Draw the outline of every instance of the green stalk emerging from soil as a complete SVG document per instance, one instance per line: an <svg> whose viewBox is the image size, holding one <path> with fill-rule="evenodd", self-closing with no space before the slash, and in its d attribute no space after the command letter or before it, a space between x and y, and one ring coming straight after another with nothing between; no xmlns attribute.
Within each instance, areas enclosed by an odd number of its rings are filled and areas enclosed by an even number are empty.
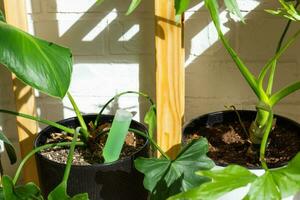
<svg viewBox="0 0 300 200"><path fill-rule="evenodd" d="M43 150L55 147L69 146L73 143L71 142L63 142L59 143L56 143L46 144L42 146L37 147L33 150L27 154L21 162L15 174L15 176L13 180L13 182L15 185L21 173L22 169L26 163L34 154L39 152ZM76 146L83 146L86 145L82 142L76 142ZM75 133L75 130L74 131Z"/></svg>
<svg viewBox="0 0 300 200"><path fill-rule="evenodd" d="M288 22L284 30L278 43L275 55L270 59L262 69L258 77L256 77L251 73L249 69L239 57L233 48L232 48L222 32L221 25L219 17L219 6L217 0L205 0L205 4L209 11L214 24L216 28L221 41L235 63L237 67L253 91L256 95L258 99L257 109L257 113L255 121L251 124L249 132L250 134L250 139L253 144L261 144L260 157L261 162L263 167L267 169L267 166L265 160L265 151L267 144L268 137L272 127L273 115L273 106L277 104L280 100L292 93L300 89L300 80L287 86L275 93L271 95L273 83L275 70L277 61L282 55L296 40L300 35L300 30L298 30L283 44L286 35L290 27L291 22ZM266 90L263 85L266 76L269 71L268 84ZM297 1L296 7L299 5L299 1ZM289 10L287 10L287 15L289 14ZM282 9L288 9L287 7Z"/></svg>

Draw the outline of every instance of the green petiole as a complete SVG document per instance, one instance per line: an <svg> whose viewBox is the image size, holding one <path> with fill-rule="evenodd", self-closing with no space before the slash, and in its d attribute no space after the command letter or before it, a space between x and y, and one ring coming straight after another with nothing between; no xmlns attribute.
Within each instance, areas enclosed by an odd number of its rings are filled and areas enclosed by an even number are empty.
<svg viewBox="0 0 300 200"><path fill-rule="evenodd" d="M153 146L163 155L166 159L171 160L169 156L163 151L155 141L146 134L141 131L134 129L130 128L129 131L131 131L135 133L148 139Z"/></svg>
<svg viewBox="0 0 300 200"><path fill-rule="evenodd" d="M75 130L62 125L55 122L39 118L40 117L36 117L29 115L12 111L1 109L0 108L0 113L4 113L21 117L32 120L42 123L47 125L52 126L68 133L73 134L75 133Z"/></svg>
<svg viewBox="0 0 300 200"><path fill-rule="evenodd" d="M60 146L69 146L73 143L71 142L60 142L62 143L58 143L46 144L42 146L37 147L27 154L21 162L16 172L15 176L13 180L13 182L15 185L20 175L21 171L25 164L30 158L32 156L36 153L46 149L55 147ZM76 142L76 146L84 146L86 145L82 142ZM75 129L74 132L75 134Z"/></svg>
<svg viewBox="0 0 300 200"><path fill-rule="evenodd" d="M89 134L87 126L83 118L82 114L81 114L77 105L72 96L68 91L67 93L68 97L72 105L78 119L82 129L81 128L82 135L84 140L87 141L89 136Z"/></svg>

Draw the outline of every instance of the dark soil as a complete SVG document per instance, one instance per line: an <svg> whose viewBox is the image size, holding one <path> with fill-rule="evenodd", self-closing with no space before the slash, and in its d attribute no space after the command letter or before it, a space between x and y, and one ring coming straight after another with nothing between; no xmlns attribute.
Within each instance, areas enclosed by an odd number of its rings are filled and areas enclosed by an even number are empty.
<svg viewBox="0 0 300 200"><path fill-rule="evenodd" d="M238 164L250 168L260 168L259 153L260 146L255 144L255 146L250 143L248 135L243 130L239 122L216 124L212 126L199 128L199 129L191 134L185 136L184 140L188 141L192 139L196 139L202 136L207 138L209 143L209 149L208 156L212 159L219 165ZM300 150L300 135L294 130L284 128L276 125L270 134L266 154L267 163L270 168L282 166L296 155ZM247 130L252 122L246 121L244 124Z"/></svg>
<svg viewBox="0 0 300 200"><path fill-rule="evenodd" d="M91 132L91 136L88 142L88 148L84 147L76 147L74 154L73 165L89 165L99 163L103 163L104 159L102 155L103 148L108 136L108 132L111 125L110 123L106 123L101 125ZM146 141L143 137L137 136L132 132L128 132L127 136L122 149L121 154L119 160L132 155L143 147ZM55 147L57 148L52 148L41 152L42 155L51 160L60 163L66 163L69 151L69 148L61 147ZM70 135L63 133L52 133L48 139L46 143L54 143L61 142L72 141L72 137Z"/></svg>

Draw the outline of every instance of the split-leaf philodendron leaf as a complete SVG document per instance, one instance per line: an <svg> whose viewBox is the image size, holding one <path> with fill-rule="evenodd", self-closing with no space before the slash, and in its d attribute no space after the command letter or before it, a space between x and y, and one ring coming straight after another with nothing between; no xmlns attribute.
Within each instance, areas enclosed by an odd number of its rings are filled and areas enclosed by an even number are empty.
<svg viewBox="0 0 300 200"><path fill-rule="evenodd" d="M247 184L251 184L248 194L244 198L244 200L280 200L295 194L300 191L300 152L288 163L286 167L268 170L261 176L257 176L253 174L247 169L243 167L235 165L231 165L221 170L201 171L196 174L208 177L212 179L212 181L201 185L186 192L181 193L170 198L167 200L214 200L231 191L240 187L246 186Z"/></svg>
<svg viewBox="0 0 300 200"><path fill-rule="evenodd" d="M27 84L45 93L55 97L64 98L70 84L72 69L72 55L69 49L57 45L53 43L42 40L31 35L0 20L0 63L7 67L11 71L21 80Z"/></svg>
<svg viewBox="0 0 300 200"><path fill-rule="evenodd" d="M281 168L268 171L262 176L257 179L251 186L248 194L246 199L253 200L279 200L286 197L296 194L300 189L300 153L298 153L288 164L286 167Z"/></svg>
<svg viewBox="0 0 300 200"><path fill-rule="evenodd" d="M70 197L67 193L67 186L66 182L62 182L49 194L48 199L49 200L81 200L89 200L88 195L87 193L80 194L74 195L76 196Z"/></svg>
<svg viewBox="0 0 300 200"><path fill-rule="evenodd" d="M208 144L206 138L201 138L203 139L193 141L183 148L175 160L169 160L163 157L159 158L139 158L135 160L135 166L137 170L145 174L144 183L144 187L151 192L151 199L165 199L172 195L176 194L180 192L185 191L209 180L200 176L196 176L195 172L199 170L207 170L213 167L214 165L213 161L209 159L206 155L208 151Z"/></svg>
<svg viewBox="0 0 300 200"><path fill-rule="evenodd" d="M255 180L256 176L249 171L245 168L237 165L232 165L220 170L201 171L197 173L198 175L208 177L213 181L205 183L198 187L192 189L188 191L169 198L169 200L184 200L182 199L189 200L214 200L218 198L228 192L234 189L245 186L249 183Z"/></svg>
<svg viewBox="0 0 300 200"><path fill-rule="evenodd" d="M5 200L43 200L40 189L33 183L28 183L25 185L18 186L14 186L12 179L8 176L4 175L2 178L3 194Z"/></svg>
<svg viewBox="0 0 300 200"><path fill-rule="evenodd" d="M4 143L5 149L7 153L11 164L14 164L17 160L16 152L12 144L4 134L4 132L3 134L0 130L0 141L1 139Z"/></svg>

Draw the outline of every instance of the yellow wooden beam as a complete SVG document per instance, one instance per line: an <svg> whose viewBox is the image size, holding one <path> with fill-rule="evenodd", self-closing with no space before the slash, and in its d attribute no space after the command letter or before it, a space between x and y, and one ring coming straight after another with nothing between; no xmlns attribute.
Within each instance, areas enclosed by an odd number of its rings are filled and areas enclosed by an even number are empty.
<svg viewBox="0 0 300 200"><path fill-rule="evenodd" d="M12 74L13 84L13 88L15 96L16 106L16 111L36 116L36 110L34 93L32 87L26 86L13 75ZM15 26L27 32L28 25L27 24L27 17L25 5L25 0L4 0L4 7L7 24L8 23ZM19 141L21 153L21 156L24 157L28 152L32 150L33 146L33 142L36 134L38 130L38 125L35 121L29 120L22 118L17 117L17 128L19 137ZM23 172L23 180L26 182L33 181L38 185L38 179L36 167L34 157L25 165Z"/></svg>
<svg viewBox="0 0 300 200"><path fill-rule="evenodd" d="M181 141L181 135L184 110L184 60L183 35L183 28L182 23L175 20L174 0L155 0L155 12L156 34L155 38L156 50L156 87L157 109L157 141L164 151L168 151L168 154L173 158L175 157L179 149Z"/></svg>

